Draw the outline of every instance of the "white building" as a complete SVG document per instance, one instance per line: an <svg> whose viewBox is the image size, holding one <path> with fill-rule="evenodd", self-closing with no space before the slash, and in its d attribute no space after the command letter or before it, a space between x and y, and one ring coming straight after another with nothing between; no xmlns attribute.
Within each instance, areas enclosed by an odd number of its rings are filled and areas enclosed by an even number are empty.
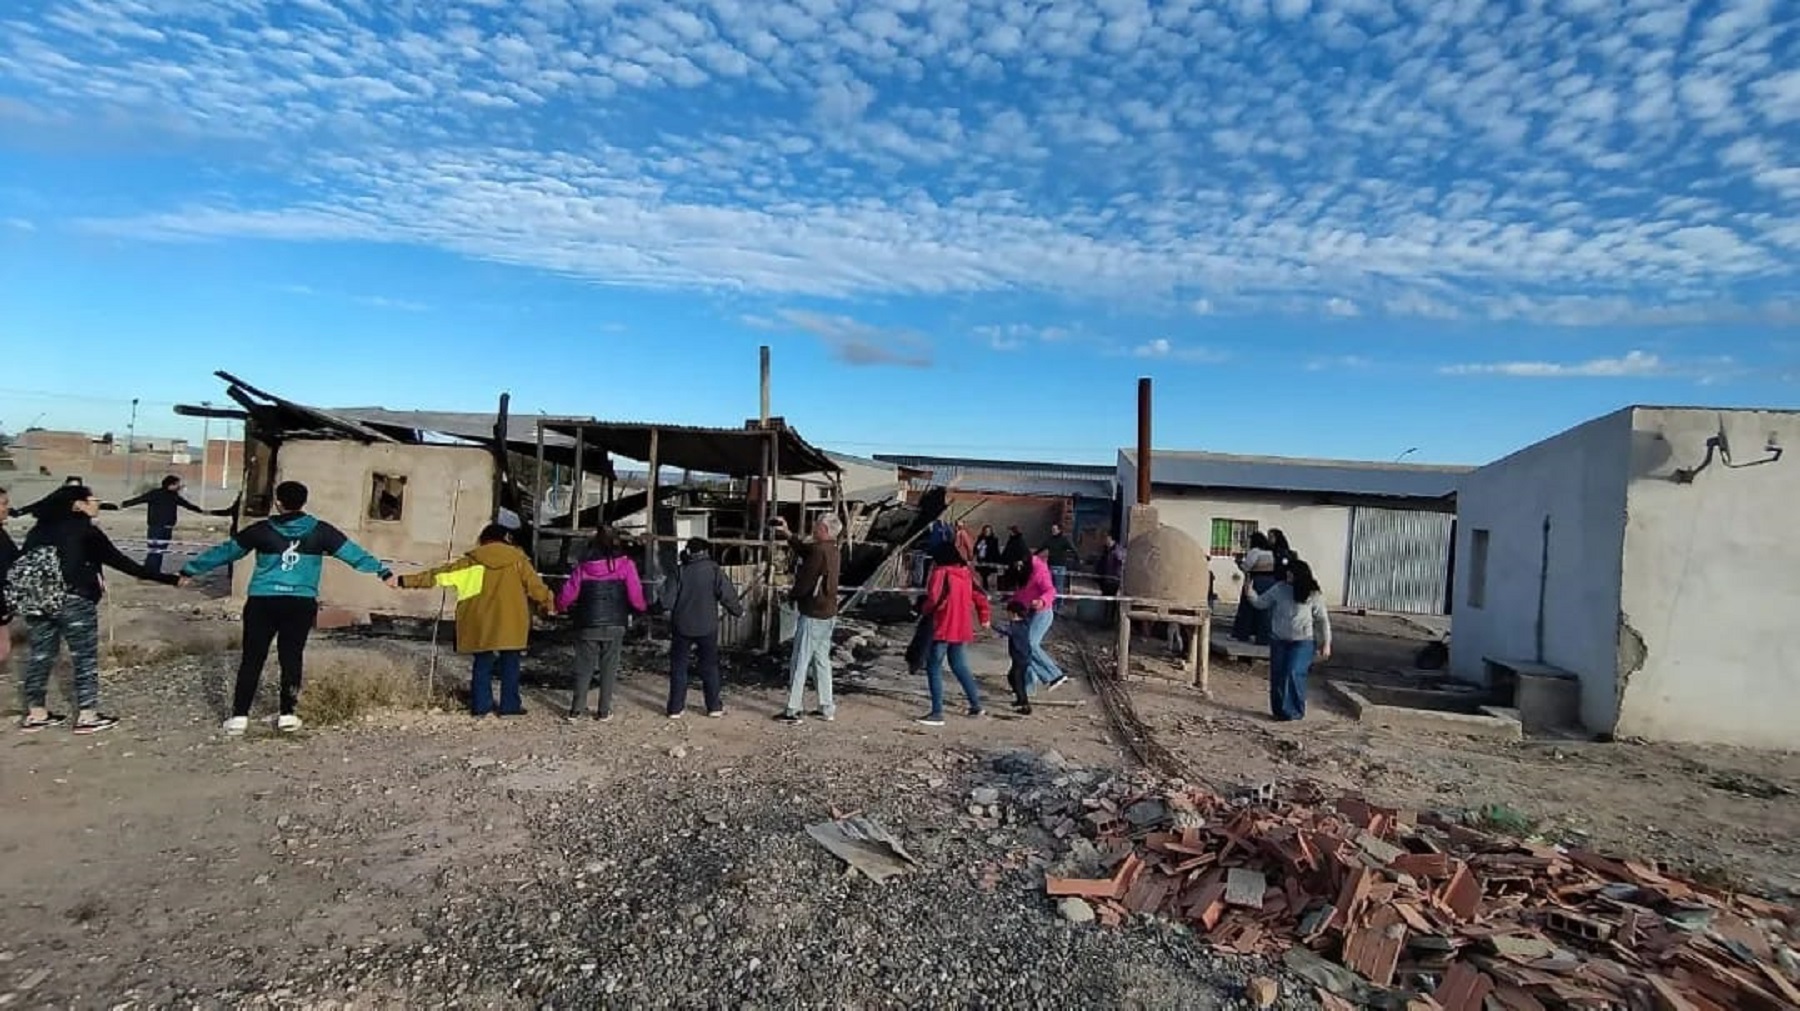
<svg viewBox="0 0 1800 1011"><path fill-rule="evenodd" d="M1448 608L1456 481L1472 469L1467 467L1246 456L1156 450L1152 458L1152 499L1163 525L1181 529L1211 550L1216 591L1223 602L1236 602L1242 581L1233 557L1243 551L1252 532L1281 529L1300 556L1310 564L1332 606L1442 615ZM1121 449L1116 469L1126 518L1137 499L1137 452Z"/></svg>
<svg viewBox="0 0 1800 1011"><path fill-rule="evenodd" d="M1800 748L1800 642L1793 630L1800 613L1799 459L1781 459L1781 448L1800 445L1800 412L1632 407L1584 424L1467 475L1458 485L1459 534L1452 669L1462 679L1486 681L1489 660L1534 662L1570 672L1580 680L1580 718L1590 731L1627 737L1782 748Z"/></svg>

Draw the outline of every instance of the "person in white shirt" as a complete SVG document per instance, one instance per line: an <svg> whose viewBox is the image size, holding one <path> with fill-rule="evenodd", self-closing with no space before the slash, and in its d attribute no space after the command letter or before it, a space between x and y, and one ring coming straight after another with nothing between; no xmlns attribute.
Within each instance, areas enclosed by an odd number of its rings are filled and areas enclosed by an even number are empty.
<svg viewBox="0 0 1800 1011"><path fill-rule="evenodd" d="M1332 652L1332 633L1328 610L1322 593L1307 563L1296 559L1289 563L1284 579L1262 594L1249 587L1244 591L1251 605L1272 615L1272 637L1270 643L1270 703L1272 716L1279 721L1297 721L1305 716L1308 672L1314 659L1329 660Z"/></svg>

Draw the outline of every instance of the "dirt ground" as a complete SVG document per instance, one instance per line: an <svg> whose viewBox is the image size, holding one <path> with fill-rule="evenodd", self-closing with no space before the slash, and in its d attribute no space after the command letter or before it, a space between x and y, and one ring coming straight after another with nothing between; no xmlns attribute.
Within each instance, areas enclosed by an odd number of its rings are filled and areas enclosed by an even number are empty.
<svg viewBox="0 0 1800 1011"><path fill-rule="evenodd" d="M563 646L547 638L528 665L527 717L475 722L452 711L390 713L357 725L227 741L216 732L235 663L229 605L198 590L173 591L121 581L108 605L106 705L126 722L92 739L56 732L0 735L0 851L10 882L0 902L0 1006L127 1007L991 1006L1240 1007L1243 979L1268 967L1211 954L1180 931L1147 924L1119 933L1061 922L1029 863L1005 863L1024 838L968 825L967 794L994 755L1028 751L1080 769L1119 770L1131 762L1088 684L1072 684L1029 719L960 720L938 731L912 725L923 683L901 672L892 641L846 685L837 722L776 725L781 675L771 662L734 661L725 720L663 719L661 660L648 646L633 652L615 724L564 723ZM1463 810L1501 804L1550 838L1699 869L1710 878L1786 899L1800 891L1800 755L1554 740L1510 744L1364 727L1333 706L1316 676L1306 722L1269 722L1261 668L1217 664L1210 701L1177 684L1134 683L1136 711L1196 777L1222 785L1308 779L1416 808ZM918 851L921 871L887 887L852 880L800 830L837 812L868 811ZM1345 616L1334 666L1371 668L1404 662L1424 634L1408 621ZM311 654L316 665L427 660L425 644L322 635ZM1063 622L1058 649L1072 673L1107 637ZM999 710L1005 657L991 637L976 652L976 674ZM987 865L1010 867L997 891L980 880ZM1282 1006L1315 1006L1290 980ZM447 656L441 677L456 681L462 664Z"/></svg>

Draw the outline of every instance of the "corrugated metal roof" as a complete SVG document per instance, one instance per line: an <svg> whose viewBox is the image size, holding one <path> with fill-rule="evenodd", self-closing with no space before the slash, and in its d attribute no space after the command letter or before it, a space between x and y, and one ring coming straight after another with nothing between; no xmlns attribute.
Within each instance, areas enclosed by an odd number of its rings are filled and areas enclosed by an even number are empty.
<svg viewBox="0 0 1800 1011"><path fill-rule="evenodd" d="M1114 480L1115 467L1104 465L1073 464L891 454L876 454L877 460L910 468L929 470L939 475L940 484L945 479L940 475L970 472L977 472L1039 478L1080 478Z"/></svg>
<svg viewBox="0 0 1800 1011"><path fill-rule="evenodd" d="M1152 462L1152 481L1157 486L1257 490L1395 498L1441 499L1455 493L1458 476L1473 472L1473 467L1459 466L1323 460L1155 450ZM1136 450L1121 450L1121 457L1136 467Z"/></svg>
<svg viewBox="0 0 1800 1011"><path fill-rule="evenodd" d="M1111 480L1097 480L1070 478L1018 477L980 472L969 472L947 478L939 471L931 483L938 485L953 484L957 492L989 492L999 494L1058 497L1075 497L1113 499L1115 492L1115 482Z"/></svg>

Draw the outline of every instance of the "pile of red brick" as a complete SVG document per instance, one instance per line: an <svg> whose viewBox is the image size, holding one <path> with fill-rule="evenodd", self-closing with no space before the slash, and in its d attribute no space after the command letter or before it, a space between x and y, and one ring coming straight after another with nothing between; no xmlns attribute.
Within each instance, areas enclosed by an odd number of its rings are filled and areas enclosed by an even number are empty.
<svg viewBox="0 0 1800 1011"><path fill-rule="evenodd" d="M1351 796L1328 801L1314 793L1294 801L1245 805L1200 789L1149 795L1116 789L1087 800L1083 834L1092 836L1112 874L1099 878L1047 878L1049 896L1084 898L1107 925L1118 925L1130 914L1157 915L1189 923L1219 949L1278 957L1301 945L1355 974L1339 973L1355 984L1320 988L1328 1006L1345 1006L1343 996L1385 1006L1468 1010L1614 1007L1698 1011L1800 1008L1790 944L1798 921L1794 909L1677 880L1645 864L1503 838L1436 816L1377 807ZM1179 814L1144 817L1148 803Z"/></svg>

